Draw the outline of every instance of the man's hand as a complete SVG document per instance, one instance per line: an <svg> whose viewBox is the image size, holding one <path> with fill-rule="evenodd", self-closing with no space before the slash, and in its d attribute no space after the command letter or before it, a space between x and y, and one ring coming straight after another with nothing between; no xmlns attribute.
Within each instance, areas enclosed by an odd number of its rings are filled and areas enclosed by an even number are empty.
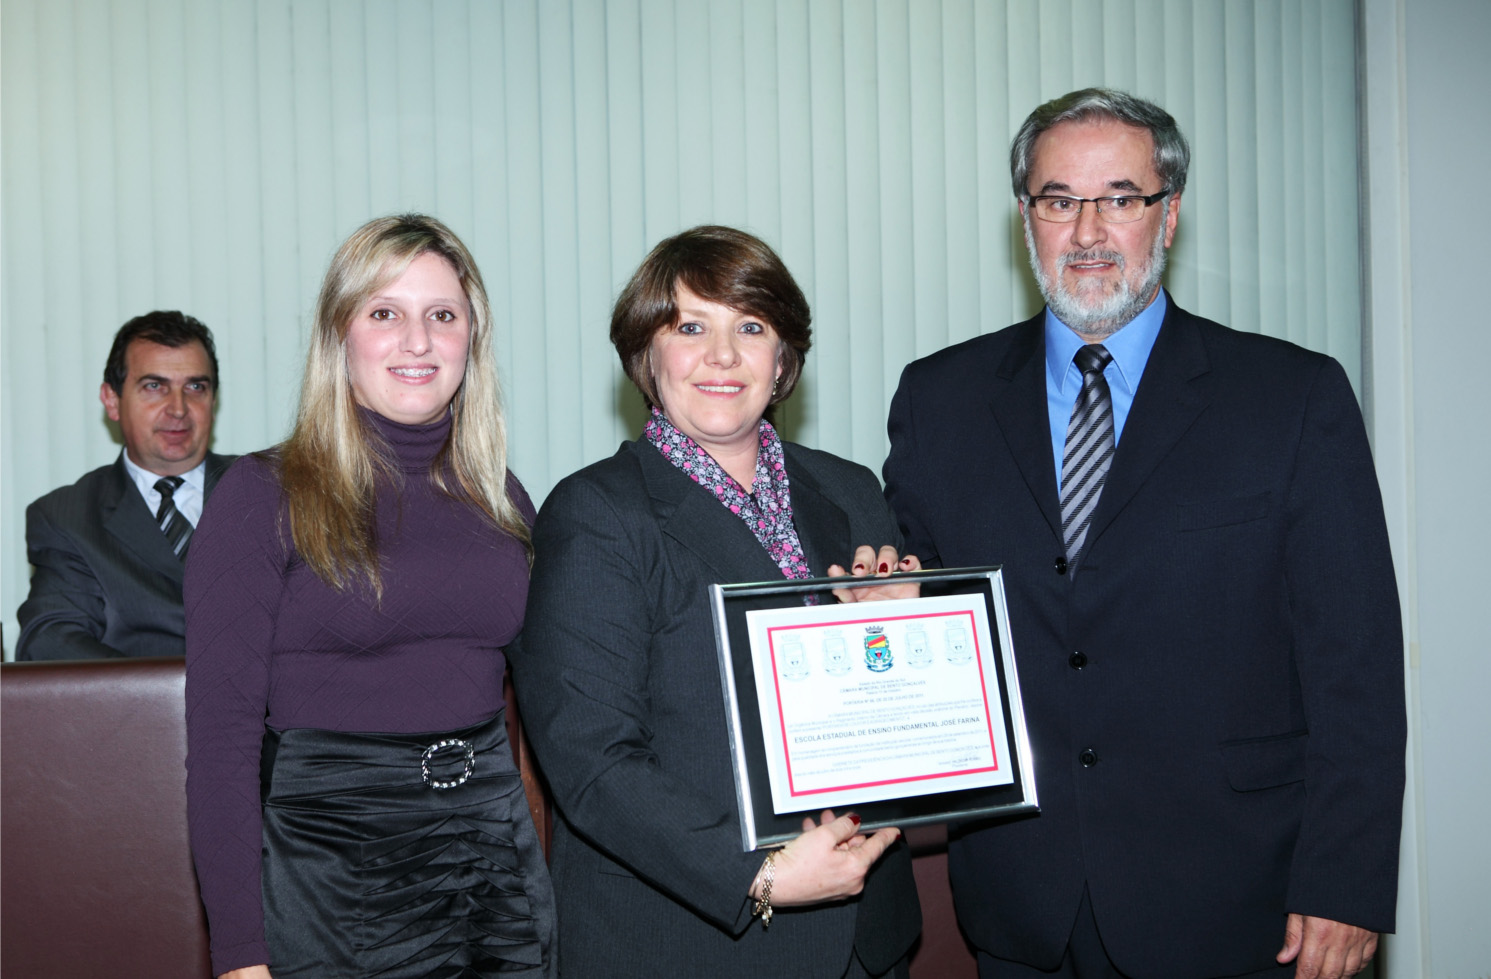
<svg viewBox="0 0 1491 979"><path fill-rule="evenodd" d="M1347 979L1361 971L1375 954L1378 941L1377 933L1333 920L1290 913L1287 917L1285 943L1276 958L1281 965L1296 961L1296 979Z"/></svg>

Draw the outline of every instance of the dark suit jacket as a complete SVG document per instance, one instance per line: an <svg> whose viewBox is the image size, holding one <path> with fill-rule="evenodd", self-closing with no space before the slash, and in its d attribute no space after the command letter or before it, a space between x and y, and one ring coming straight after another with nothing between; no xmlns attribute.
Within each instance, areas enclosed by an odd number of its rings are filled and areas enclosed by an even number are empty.
<svg viewBox="0 0 1491 979"><path fill-rule="evenodd" d="M1140 383L1076 572L1066 575L1048 417L1041 317L942 351L907 367L892 405L886 485L911 553L940 566L1003 564L1017 661L1036 764L1040 814L992 826L970 827L949 848L960 921L973 943L993 954L1050 969L1058 964L1086 882L1107 952L1128 974L1192 979L1267 968L1282 943L1285 912L1322 916L1381 931L1394 925L1405 737L1401 623L1380 497L1360 411L1338 363L1279 340L1233 331L1183 312L1172 302Z"/></svg>
<svg viewBox="0 0 1491 979"><path fill-rule="evenodd" d="M122 453L115 463L89 472L72 485L59 488L33 502L26 511L28 557L34 568L29 595L18 611L21 632L15 652L18 660L47 660L184 655L184 619L182 603L183 562L176 557L125 468ZM234 458L209 453L206 458L205 495L209 497L217 481Z"/></svg>
<svg viewBox="0 0 1491 979"><path fill-rule="evenodd" d="M743 852L708 588L711 583L782 579L780 570L742 522L643 441L624 443L616 455L562 480L546 501L534 529L535 561L524 632L510 654L523 720L560 812L550 864L560 911L560 966L566 977L749 976L838 978L849 964L852 947L872 972L883 972L905 953L921 927L907 847L900 841L879 861L860 899L810 911L779 910L767 933L753 923L747 894L763 854ZM872 472L852 463L789 443L785 448L795 521L810 567L819 574L834 562L849 565L855 544L898 543L899 536Z"/></svg>

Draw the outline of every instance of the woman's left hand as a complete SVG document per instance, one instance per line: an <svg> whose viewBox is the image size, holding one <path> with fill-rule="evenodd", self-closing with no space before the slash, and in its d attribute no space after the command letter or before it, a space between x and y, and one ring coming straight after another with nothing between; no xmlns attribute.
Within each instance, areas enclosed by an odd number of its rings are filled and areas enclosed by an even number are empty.
<svg viewBox="0 0 1491 979"><path fill-rule="evenodd" d="M889 578L893 572L919 571L921 567L916 555L899 556L895 547L888 545L881 547L878 552L867 544L856 548L850 572L838 564L830 565L826 572L830 578L844 576ZM913 581L899 581L883 585L833 589L833 593L841 603L847 603L920 597L919 584Z"/></svg>
<svg viewBox="0 0 1491 979"><path fill-rule="evenodd" d="M867 872L901 833L898 828L884 828L869 836L859 834L860 818L851 814L836 819L831 810L825 810L818 824L810 816L803 819L803 833L774 855L774 881L769 903L778 907L801 906L844 899L862 893ZM759 872L748 893L754 899L759 899L764 877Z"/></svg>

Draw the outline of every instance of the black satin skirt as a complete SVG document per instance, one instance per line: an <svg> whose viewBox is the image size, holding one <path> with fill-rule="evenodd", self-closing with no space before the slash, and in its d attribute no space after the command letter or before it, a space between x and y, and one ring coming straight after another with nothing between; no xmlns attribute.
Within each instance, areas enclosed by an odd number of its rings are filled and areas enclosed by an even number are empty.
<svg viewBox="0 0 1491 979"><path fill-rule="evenodd" d="M490 721L463 731L411 735L357 734L311 729L268 732L264 744L263 900L271 973L278 979L403 979L515 976L549 979L556 975L554 901L548 873L508 742L502 712ZM426 756L430 746L448 740L459 741Z"/></svg>

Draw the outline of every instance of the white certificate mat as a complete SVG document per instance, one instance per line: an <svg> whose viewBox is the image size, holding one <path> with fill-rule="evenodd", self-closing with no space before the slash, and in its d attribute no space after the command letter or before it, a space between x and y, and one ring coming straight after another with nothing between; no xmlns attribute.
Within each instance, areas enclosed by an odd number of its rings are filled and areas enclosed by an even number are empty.
<svg viewBox="0 0 1491 979"><path fill-rule="evenodd" d="M757 610L746 613L773 809L777 814L1010 784L1014 779L1004 709L991 653L991 633L985 601L980 594L958 594L896 601Z"/></svg>

